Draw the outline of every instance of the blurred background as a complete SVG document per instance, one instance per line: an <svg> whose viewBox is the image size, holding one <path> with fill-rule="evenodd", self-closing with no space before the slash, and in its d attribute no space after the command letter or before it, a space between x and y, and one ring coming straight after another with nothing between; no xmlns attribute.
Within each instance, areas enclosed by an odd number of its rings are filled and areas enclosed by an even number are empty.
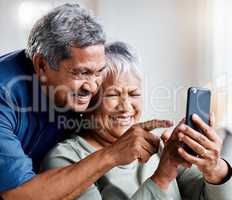
<svg viewBox="0 0 232 200"><path fill-rule="evenodd" d="M153 118L166 118L178 121L185 116L186 98L186 92L188 87L193 86L203 86L212 88L213 97L212 110L216 113L217 127L232 127L232 97L231 92L232 58L231 54L232 50L232 12L232 0L120 0L6 0L0 0L0 11L1 15L0 20L0 55L18 49L25 48L29 32L36 20L48 11L58 5L65 3L78 3L85 7L90 9L97 15L104 26L107 36L108 41L121 40L129 43L137 49L142 61L140 68L144 75L144 107L143 120Z"/></svg>

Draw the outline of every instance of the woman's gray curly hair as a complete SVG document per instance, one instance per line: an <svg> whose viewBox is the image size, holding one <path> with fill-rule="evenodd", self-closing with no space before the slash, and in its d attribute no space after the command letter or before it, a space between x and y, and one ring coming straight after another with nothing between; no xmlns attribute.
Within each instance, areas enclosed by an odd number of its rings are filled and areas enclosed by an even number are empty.
<svg viewBox="0 0 232 200"><path fill-rule="evenodd" d="M106 64L108 68L108 75L105 76L110 76L115 82L122 74L127 73L133 73L134 76L140 80L142 80L142 74L138 69L139 64L140 66L140 60L136 52L129 44L119 41L111 43L110 43L106 45L105 49L106 59Z"/></svg>

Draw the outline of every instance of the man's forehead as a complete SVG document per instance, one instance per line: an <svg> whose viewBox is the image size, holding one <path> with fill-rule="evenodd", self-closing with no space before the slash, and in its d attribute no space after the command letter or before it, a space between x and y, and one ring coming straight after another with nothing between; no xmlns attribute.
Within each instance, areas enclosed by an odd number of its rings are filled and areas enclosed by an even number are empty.
<svg viewBox="0 0 232 200"><path fill-rule="evenodd" d="M78 62L71 66L71 68L76 69L82 69L91 70L100 69L104 67L106 67L106 65L105 61L98 62L92 61L88 61L84 62Z"/></svg>
<svg viewBox="0 0 232 200"><path fill-rule="evenodd" d="M105 58L104 45L94 45L92 46L91 46L83 48L79 48L71 47L71 52L72 68L85 68L90 70L93 69L97 68L101 68L105 66Z"/></svg>
<svg viewBox="0 0 232 200"><path fill-rule="evenodd" d="M72 56L77 57L89 56L92 57L100 57L98 56L102 57L105 56L105 48L103 44L96 44L98 45L93 45L85 47L80 48L78 47L70 47L70 52Z"/></svg>

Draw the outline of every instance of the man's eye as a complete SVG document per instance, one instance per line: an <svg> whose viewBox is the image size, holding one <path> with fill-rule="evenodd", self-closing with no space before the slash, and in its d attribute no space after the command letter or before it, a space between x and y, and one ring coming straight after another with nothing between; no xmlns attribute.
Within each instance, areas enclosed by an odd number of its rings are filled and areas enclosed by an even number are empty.
<svg viewBox="0 0 232 200"><path fill-rule="evenodd" d="M79 74L84 75L90 74L89 73L89 71L85 70L81 70L80 69Z"/></svg>
<svg viewBox="0 0 232 200"><path fill-rule="evenodd" d="M80 72L81 75L87 75L88 74L87 70L86 72Z"/></svg>
<svg viewBox="0 0 232 200"><path fill-rule="evenodd" d="M100 76L104 71L106 68L107 67L103 67L103 68L99 70L96 72L96 76Z"/></svg>
<svg viewBox="0 0 232 200"><path fill-rule="evenodd" d="M79 72L75 71L70 72L74 75L79 75Z"/></svg>
<svg viewBox="0 0 232 200"><path fill-rule="evenodd" d="M76 70L70 70L70 72L72 75L76 75L75 76L80 74L80 72Z"/></svg>

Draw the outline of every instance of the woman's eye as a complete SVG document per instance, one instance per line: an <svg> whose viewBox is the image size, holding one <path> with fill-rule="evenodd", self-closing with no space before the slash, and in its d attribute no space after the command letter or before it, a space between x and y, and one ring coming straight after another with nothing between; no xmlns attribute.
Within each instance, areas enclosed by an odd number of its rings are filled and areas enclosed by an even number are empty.
<svg viewBox="0 0 232 200"><path fill-rule="evenodd" d="M116 94L106 94L106 97L115 97L119 95Z"/></svg>
<svg viewBox="0 0 232 200"><path fill-rule="evenodd" d="M139 93L132 93L131 96L136 97L140 97L142 95Z"/></svg>

